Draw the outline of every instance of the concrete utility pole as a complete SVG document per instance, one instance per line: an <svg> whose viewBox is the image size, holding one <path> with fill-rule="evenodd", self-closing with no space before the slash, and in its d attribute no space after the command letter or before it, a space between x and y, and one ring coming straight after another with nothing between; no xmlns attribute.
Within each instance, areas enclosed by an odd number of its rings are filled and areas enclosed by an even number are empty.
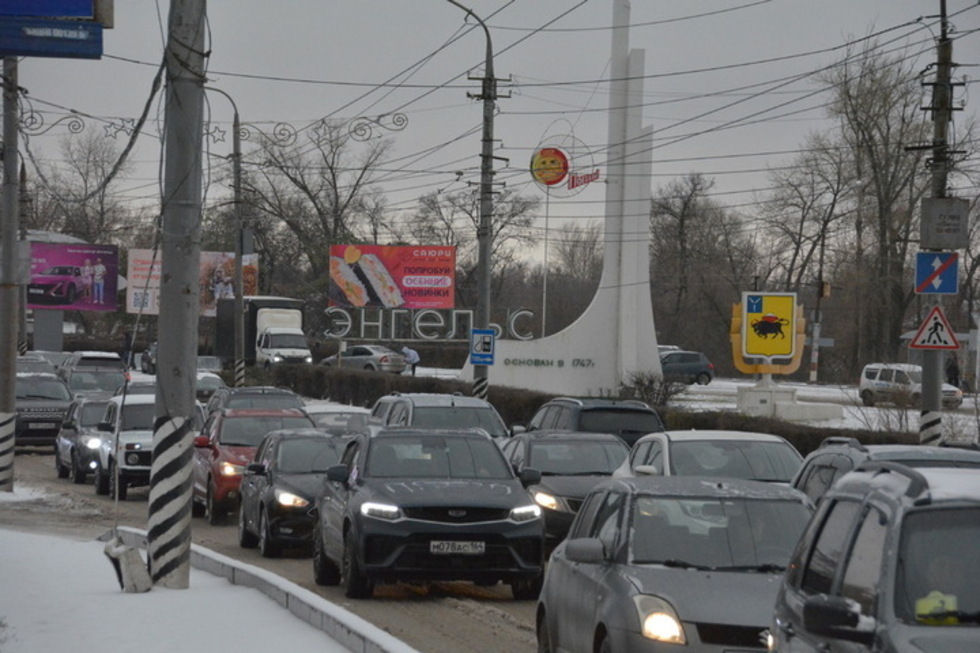
<svg viewBox="0 0 980 653"><path fill-rule="evenodd" d="M149 504L148 552L152 582L171 588L184 589L189 587L191 500L191 467L196 409L195 392L200 288L199 283L203 116L205 69L205 0L171 0L166 51L167 90L166 96L162 258L160 286L161 302L159 323L156 410Z"/></svg>
<svg viewBox="0 0 980 653"><path fill-rule="evenodd" d="M18 136L17 123L19 118L17 57L3 57L3 166L2 229L0 233L0 313L0 395L0 491L13 492L16 413L16 367L18 319L21 281L17 273L17 260L19 221L18 154Z"/></svg>
<svg viewBox="0 0 980 653"><path fill-rule="evenodd" d="M932 149L932 198L946 198L947 175L949 162L948 127L951 118L952 92L951 79L952 57L952 42L948 36L946 0L940 0L940 15L941 29L937 47L937 67L931 105L934 125ZM942 391L944 350L924 349L923 354L923 369L920 422L920 444L934 444L942 438ZM937 295L936 304L940 303Z"/></svg>
<svg viewBox="0 0 980 653"><path fill-rule="evenodd" d="M478 299L475 316L475 327L479 329L488 329L490 325L491 255L493 196L493 143L495 102L497 98L496 79L494 74L492 42L490 32L484 21L468 8L453 0L446 0L474 18L480 25L485 33L486 40L485 69L481 93L478 98L483 100L483 119L481 161L480 206L480 219L477 231L478 247ZM487 365L474 365L473 395L485 399L488 394L488 379L489 371Z"/></svg>

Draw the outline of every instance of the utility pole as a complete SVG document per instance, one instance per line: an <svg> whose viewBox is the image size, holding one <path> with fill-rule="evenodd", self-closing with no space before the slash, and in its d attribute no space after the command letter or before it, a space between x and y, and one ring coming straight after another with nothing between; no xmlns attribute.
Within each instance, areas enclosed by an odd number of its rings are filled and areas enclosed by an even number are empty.
<svg viewBox="0 0 980 653"><path fill-rule="evenodd" d="M482 82L481 94L477 97L483 101L483 116L480 197L480 217L477 231L478 247L478 299L475 317L475 327L479 329L488 329L490 325L491 252L493 199L493 147L495 102L497 98L496 79L494 73L492 42L489 30L484 21L469 9L454 0L446 0L474 18L480 25L486 35L485 72ZM486 399L488 393L488 365L474 365L473 396Z"/></svg>
<svg viewBox="0 0 980 653"><path fill-rule="evenodd" d="M165 167L164 174L162 260L160 285L161 301L159 324L156 407L148 518L148 555L152 583L175 589L189 588L191 529L191 467L196 417L195 376L198 341L200 240L202 160L206 0L172 0L168 24L168 38L165 54L167 81L165 124Z"/></svg>
<svg viewBox="0 0 980 653"><path fill-rule="evenodd" d="M20 310L21 281L18 277L17 262L19 221L18 156L18 66L16 57L8 56L3 58L3 171L2 202L2 228L0 232L0 321L0 491L13 492L16 414L16 366L18 321L16 317Z"/></svg>
<svg viewBox="0 0 980 653"><path fill-rule="evenodd" d="M934 126L932 149L932 198L946 198L947 177L949 160L948 127L951 117L952 94L951 90L952 42L948 36L946 0L940 0L940 35L937 46L937 58L936 79L933 86L931 108ZM934 444L942 438L942 383L944 350L926 348L923 352L923 370L919 435L921 444ZM940 304L938 295L935 304Z"/></svg>

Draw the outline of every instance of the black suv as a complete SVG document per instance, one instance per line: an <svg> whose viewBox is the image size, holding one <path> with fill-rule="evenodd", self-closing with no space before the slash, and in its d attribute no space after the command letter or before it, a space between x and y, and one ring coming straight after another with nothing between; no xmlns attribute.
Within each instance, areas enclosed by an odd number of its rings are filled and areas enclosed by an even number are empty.
<svg viewBox="0 0 980 653"><path fill-rule="evenodd" d="M900 652L977 651L980 640L980 495L980 470L956 468L912 468L895 462L869 462L842 477L829 491L801 537L778 592L769 650L799 652L834 651L896 653Z"/></svg>
<svg viewBox="0 0 980 653"><path fill-rule="evenodd" d="M910 467L965 467L980 468L980 450L974 445L961 445L946 444L938 446L911 444L892 444L866 445L854 438L830 437L821 442L819 447L807 455L791 482L792 487L801 490L816 504L835 480L865 462L874 461L895 461Z"/></svg>
<svg viewBox="0 0 980 653"><path fill-rule="evenodd" d="M558 397L547 402L540 407L525 428L518 426L514 427L514 432L542 430L567 430L617 434L631 447L642 436L652 432L664 431L665 427L658 413L647 404L637 400L614 400L616 399Z"/></svg>
<svg viewBox="0 0 980 653"><path fill-rule="evenodd" d="M15 408L17 412L15 430L15 445L53 445L73 397L66 383L54 373L17 373L15 381Z"/></svg>
<svg viewBox="0 0 980 653"><path fill-rule="evenodd" d="M227 408L242 409L303 409L305 405L304 399L289 389L270 386L260 386L230 387L226 386L217 388L211 395L205 409L205 414L210 415L216 411Z"/></svg>

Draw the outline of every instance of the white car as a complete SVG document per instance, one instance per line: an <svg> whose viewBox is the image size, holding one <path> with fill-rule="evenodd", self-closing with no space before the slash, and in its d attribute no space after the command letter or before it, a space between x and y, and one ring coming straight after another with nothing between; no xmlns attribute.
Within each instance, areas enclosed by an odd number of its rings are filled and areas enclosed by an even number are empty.
<svg viewBox="0 0 980 653"><path fill-rule="evenodd" d="M108 494L120 500L126 500L129 487L149 486L153 451L152 452L155 415L155 395L151 394L116 395L110 398L104 415L97 428L103 435L98 453L98 466L94 475L95 493L102 495ZM196 431L203 425L204 417L203 406L198 402L196 406L197 416Z"/></svg>
<svg viewBox="0 0 980 653"><path fill-rule="evenodd" d="M650 433L636 440L626 461L613 473L614 478L646 475L681 476L697 475L773 482L788 484L802 463L803 457L790 442L778 435L751 432L720 430L682 430Z"/></svg>
<svg viewBox="0 0 980 653"><path fill-rule="evenodd" d="M376 430L381 428L380 422L371 420L371 410L367 408L330 402L309 404L304 407L305 412L313 419L318 428L322 428L339 435L363 432L373 425Z"/></svg>
<svg viewBox="0 0 980 653"><path fill-rule="evenodd" d="M865 366L862 371L859 383L859 394L864 406L872 406L880 402L914 407L919 405L922 391L922 366L913 364L883 363L873 363ZM941 391L943 407L950 409L959 408L963 402L963 394L960 389L943 382Z"/></svg>

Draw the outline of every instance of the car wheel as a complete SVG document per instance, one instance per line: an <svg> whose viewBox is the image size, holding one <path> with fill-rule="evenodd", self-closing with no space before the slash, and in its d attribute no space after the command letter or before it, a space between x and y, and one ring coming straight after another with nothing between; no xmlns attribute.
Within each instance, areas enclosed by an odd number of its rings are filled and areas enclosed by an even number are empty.
<svg viewBox="0 0 980 653"><path fill-rule="evenodd" d="M127 498L128 490L126 480L122 473L117 474L115 469L111 467L109 475L109 494L111 498L121 501L125 501Z"/></svg>
<svg viewBox="0 0 980 653"><path fill-rule="evenodd" d="M371 372L377 371L377 368L372 364L366 364L363 369L366 371L373 371Z"/></svg>
<svg viewBox="0 0 980 653"><path fill-rule="evenodd" d="M87 469L83 468L78 456L77 451L72 450L70 470L71 468L71 477L74 484L84 484L87 478Z"/></svg>
<svg viewBox="0 0 980 653"><path fill-rule="evenodd" d="M248 531L246 522L245 511L241 506L239 510L238 527L238 540L240 547L249 549L254 548L258 545L258 538L252 533Z"/></svg>
<svg viewBox="0 0 980 653"><path fill-rule="evenodd" d="M60 479L68 478L70 471L69 467L62 463L60 452L57 446L55 448L55 465L57 477Z"/></svg>
<svg viewBox="0 0 980 653"><path fill-rule="evenodd" d="M224 520L225 512L221 506L217 504L214 497L215 493L212 483L209 482L206 501L205 515L208 523L212 525L220 524Z"/></svg>
<svg viewBox="0 0 980 653"><path fill-rule="evenodd" d="M598 653L612 653L612 646L609 639L606 635L603 635L597 649Z"/></svg>
<svg viewBox="0 0 980 653"><path fill-rule="evenodd" d="M553 649L550 640L550 636L548 632L546 615L542 614L537 625L537 653L552 653Z"/></svg>
<svg viewBox="0 0 980 653"><path fill-rule="evenodd" d="M69 304L73 304L77 297L77 291L75 286L71 284L68 288L66 296L67 302Z"/></svg>
<svg viewBox="0 0 980 653"><path fill-rule="evenodd" d="M206 506L202 502L196 501L192 494L191 505L191 511L193 517L204 517L206 512Z"/></svg>
<svg viewBox="0 0 980 653"><path fill-rule="evenodd" d="M870 407L874 406L874 398L872 392L867 390L861 392L861 399L864 406Z"/></svg>
<svg viewBox="0 0 980 653"><path fill-rule="evenodd" d="M97 495L109 495L109 475L100 464L94 475L94 481L95 491Z"/></svg>
<svg viewBox="0 0 980 653"><path fill-rule="evenodd" d="M258 529L259 531L259 550L262 556L266 558L273 558L278 557L280 553L279 548L273 538L269 521L268 516L264 508L260 508Z"/></svg>
<svg viewBox="0 0 980 653"><path fill-rule="evenodd" d="M523 579L510 583L514 600L533 600L538 598L543 584L543 574L540 574L532 579Z"/></svg>
<svg viewBox="0 0 980 653"><path fill-rule="evenodd" d="M335 563L327 557L324 547L321 530L318 524L314 527L313 542L313 563L314 579L316 584L324 586L335 586L339 584L341 579L339 569Z"/></svg>
<svg viewBox="0 0 980 653"><path fill-rule="evenodd" d="M344 550L342 570L341 574L346 598L369 598L373 592L372 584L360 569L356 553L356 544L352 535L349 531L344 538Z"/></svg>
<svg viewBox="0 0 980 653"><path fill-rule="evenodd" d="M697 385L707 385L711 382L711 377L708 373L702 372L697 375L696 380Z"/></svg>

